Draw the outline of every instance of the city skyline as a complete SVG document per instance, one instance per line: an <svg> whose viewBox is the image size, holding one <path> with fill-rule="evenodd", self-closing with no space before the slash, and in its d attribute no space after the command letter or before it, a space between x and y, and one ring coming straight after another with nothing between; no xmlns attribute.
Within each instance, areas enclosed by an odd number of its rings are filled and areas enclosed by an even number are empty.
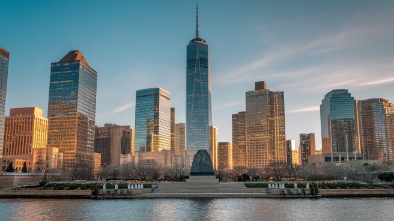
<svg viewBox="0 0 394 221"><path fill-rule="evenodd" d="M199 1L200 34L210 41L210 51L212 93L212 124L219 128L219 142L231 142L231 115L245 110L245 92L253 89L252 84L257 81L266 81L271 90L285 92L286 139L298 139L299 133L315 133L317 150L321 147L319 106L325 94L334 89L347 89L356 100L383 98L393 102L392 88L394 80L392 76L394 54L393 45L394 33L390 23L394 19L393 2L346 1L314 2L306 1L281 3L253 1L247 3L219 1L215 2ZM33 106L47 108L49 77L49 64L60 60L66 52L76 49L80 50L99 74L98 83L96 124L113 123L121 125L134 125L135 93L139 89L157 87L166 88L171 94L172 105L177 109L176 122L185 122L185 53L185 43L194 36L195 12L195 2L183 2L173 1L153 4L121 2L114 4L107 3L91 4L87 1L74 8L74 3L26 3L22 5L11 1L2 1L0 7L6 9L0 16L3 31L0 37L0 46L10 52L6 115L10 108ZM103 17L95 17L94 13L106 13Z"/></svg>

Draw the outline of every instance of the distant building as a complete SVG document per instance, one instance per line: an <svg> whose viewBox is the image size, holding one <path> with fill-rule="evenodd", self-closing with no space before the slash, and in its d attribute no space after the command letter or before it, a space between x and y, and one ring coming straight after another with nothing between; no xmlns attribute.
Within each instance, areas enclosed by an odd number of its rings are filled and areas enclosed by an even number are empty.
<svg viewBox="0 0 394 221"><path fill-rule="evenodd" d="M161 88L150 88L136 91L135 123L135 150L137 151L158 152L162 150L171 150L171 117L170 96L169 92Z"/></svg>
<svg viewBox="0 0 394 221"><path fill-rule="evenodd" d="M322 148L322 153L332 153L343 152L350 153L357 152L358 146L356 124L355 100L346 89L336 89L338 90L333 90L327 94L325 96L320 107L321 126Z"/></svg>
<svg viewBox="0 0 394 221"><path fill-rule="evenodd" d="M286 151L287 165L291 166L293 163L293 151L295 148L295 140L286 140Z"/></svg>
<svg viewBox="0 0 394 221"><path fill-rule="evenodd" d="M217 170L218 168L218 128L215 126L210 126L210 145L209 152L214 170Z"/></svg>
<svg viewBox="0 0 394 221"><path fill-rule="evenodd" d="M195 153L200 149L209 150L210 146L210 136L209 138L210 131L209 126L212 126L211 93L210 74L209 51L207 42L199 36L198 25L198 15L197 13L196 22L196 29L195 38L192 39L187 46L186 75L186 148L189 158L193 158Z"/></svg>
<svg viewBox="0 0 394 221"><path fill-rule="evenodd" d="M1 157L3 150L4 129L5 106L6 99L7 83L8 76L9 58L10 53L3 48L0 47L0 157Z"/></svg>
<svg viewBox="0 0 394 221"><path fill-rule="evenodd" d="M255 90L246 92L246 116L245 120L246 130L246 163L248 168L267 168L274 163L286 163L285 129L284 91L275 92L268 90L264 81L255 83Z"/></svg>
<svg viewBox="0 0 394 221"><path fill-rule="evenodd" d="M93 168L94 160L93 150L94 150L95 125L96 105L97 79L97 72L90 67L80 51L74 50L65 55L59 62L55 62L51 64L48 110L48 121L49 125L48 134L48 146L59 148L59 152L63 154L63 163L65 167L71 168L75 165L86 165Z"/></svg>
<svg viewBox="0 0 394 221"><path fill-rule="evenodd" d="M301 133L303 134L300 134L300 141L298 151L299 151L300 157L299 157L301 165L308 164L308 157L312 155L315 155L315 148L316 150L315 141L315 137L314 133L308 133L310 134L305 133Z"/></svg>
<svg viewBox="0 0 394 221"><path fill-rule="evenodd" d="M217 170L231 170L233 169L232 154L232 147L230 142L220 142L218 143L217 152L218 159L217 164Z"/></svg>
<svg viewBox="0 0 394 221"><path fill-rule="evenodd" d="M176 117L175 112L175 108L173 107L171 107L171 150L174 151L175 147L175 115Z"/></svg>
<svg viewBox="0 0 394 221"><path fill-rule="evenodd" d="M300 164L299 159L299 155L297 151L298 150L292 150L292 164L294 165L298 165Z"/></svg>
<svg viewBox="0 0 394 221"><path fill-rule="evenodd" d="M95 127L95 138L94 151L101 154L101 166L104 167L109 166L113 166L117 167L120 166L121 162L122 155L130 156L130 160L129 164L131 164L131 157L133 153L133 144L134 130L131 129L129 125L127 126L121 126L114 124L105 124L104 127Z"/></svg>
<svg viewBox="0 0 394 221"><path fill-rule="evenodd" d="M163 167L169 167L173 166L173 159L174 155L173 151L169 150L163 150L159 152L136 152L135 155L135 162L136 166L138 164L153 163L153 162Z"/></svg>
<svg viewBox="0 0 394 221"><path fill-rule="evenodd" d="M356 161L363 162L371 164L380 164L380 162L378 161L364 161L364 156L363 154L349 153L322 153L324 154L313 155L308 158L308 164L309 164L313 165L316 169L320 169L324 164L328 164L343 165L349 162L350 161Z"/></svg>
<svg viewBox="0 0 394 221"><path fill-rule="evenodd" d="M232 160L234 169L235 168L240 167L246 167L246 138L245 117L245 111L244 111L232 115L232 136L233 160Z"/></svg>
<svg viewBox="0 0 394 221"><path fill-rule="evenodd" d="M33 148L47 148L48 124L48 119L43 117L44 112L42 109L35 107L27 107L25 108L10 108L10 116L5 117L5 124L3 161L7 159L8 163L16 159L27 161L27 166L29 171L35 170L33 163Z"/></svg>
<svg viewBox="0 0 394 221"><path fill-rule="evenodd" d="M101 166L101 154L96 152L94 152L94 179L98 179L100 178Z"/></svg>
<svg viewBox="0 0 394 221"><path fill-rule="evenodd" d="M394 163L394 105L387 100L382 98L375 98L371 99L363 100L358 101L359 122L360 134L360 140L361 148L367 160L378 160L384 163Z"/></svg>
<svg viewBox="0 0 394 221"><path fill-rule="evenodd" d="M33 171L41 172L45 169L58 169L62 168L63 160L63 154L59 153L59 149L57 148L52 147L48 147L46 148L33 148Z"/></svg>

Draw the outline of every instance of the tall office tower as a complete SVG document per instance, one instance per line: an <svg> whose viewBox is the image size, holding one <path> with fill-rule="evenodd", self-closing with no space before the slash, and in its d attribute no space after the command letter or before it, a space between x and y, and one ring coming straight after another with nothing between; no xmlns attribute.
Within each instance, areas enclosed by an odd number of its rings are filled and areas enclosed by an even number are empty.
<svg viewBox="0 0 394 221"><path fill-rule="evenodd" d="M218 157L217 170L231 170L233 169L232 154L232 147L230 142L219 142L218 145L217 150L218 148Z"/></svg>
<svg viewBox="0 0 394 221"><path fill-rule="evenodd" d="M25 160L30 171L34 170L32 163L33 157L33 149L38 148L47 148L48 123L48 119L44 118L43 115L44 111L42 109L35 107L27 107L25 108L14 108L10 109L10 116L5 117L4 149L3 158L11 161L17 159ZM19 165L20 168L23 165Z"/></svg>
<svg viewBox="0 0 394 221"><path fill-rule="evenodd" d="M335 153L339 152L346 153L351 153L356 152L358 148L355 112L355 100L346 89L337 89L326 94L320 106L321 127L322 147L322 153Z"/></svg>
<svg viewBox="0 0 394 221"><path fill-rule="evenodd" d="M136 151L147 152L158 152L162 150L171 150L171 117L170 96L169 92L161 88L152 88L148 89L144 89L136 91L135 129L135 141Z"/></svg>
<svg viewBox="0 0 394 221"><path fill-rule="evenodd" d="M210 139L210 143L209 152L210 154L213 167L214 171L218 169L218 149L218 128L215 126L211 126L209 127L210 131L210 136L209 134Z"/></svg>
<svg viewBox="0 0 394 221"><path fill-rule="evenodd" d="M176 124L175 125L175 138L174 153L177 155L185 155L185 123L178 123Z"/></svg>
<svg viewBox="0 0 394 221"><path fill-rule="evenodd" d="M171 107L171 150L174 151L175 147L175 108L173 107Z"/></svg>
<svg viewBox="0 0 394 221"><path fill-rule="evenodd" d="M1 157L3 150L4 130L4 126L5 108L6 96L7 84L8 74L9 56L9 52L5 50L6 49L0 47L0 157Z"/></svg>
<svg viewBox="0 0 394 221"><path fill-rule="evenodd" d="M238 112L238 114L233 114L232 117L232 149L233 155L232 153L233 158L232 163L233 161L233 166L234 168L241 167L246 167L246 139L245 118L245 111L241 112Z"/></svg>
<svg viewBox="0 0 394 221"><path fill-rule="evenodd" d="M362 100L358 101L359 120L360 130L361 146L366 159L369 160L379 160L383 163L393 163L394 161L394 105L387 100L382 98L374 98L372 99Z"/></svg>
<svg viewBox="0 0 394 221"><path fill-rule="evenodd" d="M59 61L51 64L48 110L48 120L49 124L48 137L48 147L59 147L59 152L63 154L63 165L68 168L72 167L76 164L85 164L91 167L93 173L94 159L93 151L94 149L95 125L97 81L97 72L90 67L80 51L75 50L71 51Z"/></svg>
<svg viewBox="0 0 394 221"><path fill-rule="evenodd" d="M120 166L121 160L121 155L125 155L132 154L133 130L128 126L121 126L114 124L105 124L104 127L95 127L95 135L94 152L101 153L101 166L116 166L114 167Z"/></svg>
<svg viewBox="0 0 394 221"><path fill-rule="evenodd" d="M308 164L308 157L314 155L315 155L315 149L316 151L315 142L315 137L314 133L308 133L310 134L305 133L301 133L303 134L300 134L300 141L298 150L299 150L300 157L299 157L301 165Z"/></svg>
<svg viewBox="0 0 394 221"><path fill-rule="evenodd" d="M293 163L293 151L295 148L295 140L286 140L286 161L288 166L291 166Z"/></svg>
<svg viewBox="0 0 394 221"><path fill-rule="evenodd" d="M285 127L285 118L284 95L283 91L275 92L268 90L264 81L255 83L255 90L246 92L246 112L245 116L246 138L246 162L247 168L266 168L275 163L286 163Z"/></svg>
<svg viewBox="0 0 394 221"><path fill-rule="evenodd" d="M211 96L210 73L209 60L208 45L205 40L199 37L198 24L198 8L197 6L196 19L196 31L195 38L189 41L187 48L186 81L186 149L190 155L194 156L195 153L200 149L209 150L209 126L212 125L211 108Z"/></svg>

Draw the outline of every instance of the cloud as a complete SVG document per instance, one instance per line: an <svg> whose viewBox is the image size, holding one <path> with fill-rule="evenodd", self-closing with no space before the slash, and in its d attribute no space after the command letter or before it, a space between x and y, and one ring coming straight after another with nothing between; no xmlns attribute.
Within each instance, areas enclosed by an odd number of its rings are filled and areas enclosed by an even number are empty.
<svg viewBox="0 0 394 221"><path fill-rule="evenodd" d="M223 109L231 107L240 106L244 105L245 103L242 101L233 101L235 102L230 102L221 104L215 105L213 108L217 110L218 109Z"/></svg>
<svg viewBox="0 0 394 221"><path fill-rule="evenodd" d="M297 109L286 112L287 113L293 113L308 112L313 112L318 111L320 110L320 106L308 106L310 107L300 108L302 109Z"/></svg>
<svg viewBox="0 0 394 221"><path fill-rule="evenodd" d="M135 104L133 103L128 103L124 105L117 108L112 111L112 113L117 113L122 112L135 106Z"/></svg>

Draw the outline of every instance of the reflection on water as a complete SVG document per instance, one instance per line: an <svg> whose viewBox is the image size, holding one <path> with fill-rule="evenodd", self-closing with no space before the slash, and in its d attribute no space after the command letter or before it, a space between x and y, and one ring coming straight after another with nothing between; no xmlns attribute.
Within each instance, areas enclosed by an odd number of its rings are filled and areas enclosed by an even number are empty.
<svg viewBox="0 0 394 221"><path fill-rule="evenodd" d="M323 199L144 199L122 200L73 200L67 199L63 200L47 199L0 199L0 220L164 220L286 220L391 220L394 216L394 198L347 198L343 199L331 198Z"/></svg>

